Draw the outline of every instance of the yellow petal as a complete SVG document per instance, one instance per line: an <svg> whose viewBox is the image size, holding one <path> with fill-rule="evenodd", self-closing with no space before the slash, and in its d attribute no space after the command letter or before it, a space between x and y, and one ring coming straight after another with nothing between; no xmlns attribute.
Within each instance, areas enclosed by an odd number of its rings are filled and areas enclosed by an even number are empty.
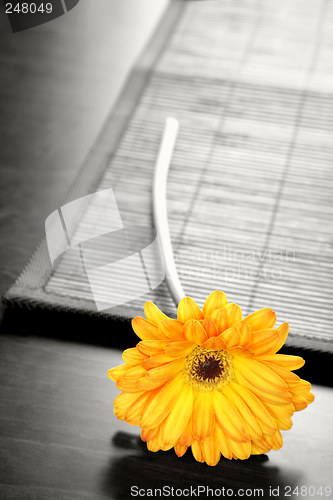
<svg viewBox="0 0 333 500"><path fill-rule="evenodd" d="M261 428L263 433L268 434L272 434L277 430L276 426L269 413L261 401L248 389L236 383L232 385L233 392L234 390L243 400L249 408L257 421Z"/></svg>
<svg viewBox="0 0 333 500"><path fill-rule="evenodd" d="M235 441L232 439L227 435L226 434L226 439L229 447L234 455L239 459L243 460L248 459L251 453L251 440L249 439L248 441L244 442L239 442Z"/></svg>
<svg viewBox="0 0 333 500"><path fill-rule="evenodd" d="M250 325L252 332L266 329L273 328L276 322L276 317L275 313L272 309L268 308L263 308L251 314L243 319Z"/></svg>
<svg viewBox="0 0 333 500"><path fill-rule="evenodd" d="M227 313L228 321L228 328L229 328L233 326L237 323L242 320L242 312L240 306L234 303L228 303L224 308L224 309Z"/></svg>
<svg viewBox="0 0 333 500"><path fill-rule="evenodd" d="M191 352L192 352L196 345L194 342L182 341L178 342L173 342L169 344L167 344L165 348L165 353L166 351L167 355L175 358L180 357L185 357Z"/></svg>
<svg viewBox="0 0 333 500"><path fill-rule="evenodd" d="M216 413L216 420L218 424L221 428L225 435L229 436L231 438L240 442L246 442L249 438L249 434L243 420L237 411L227 398L220 392L215 390L212 395L214 408Z"/></svg>
<svg viewBox="0 0 333 500"><path fill-rule="evenodd" d="M267 362L263 363L278 375L287 383L289 390L296 388L299 384L301 379L294 373L278 366L273 363Z"/></svg>
<svg viewBox="0 0 333 500"><path fill-rule="evenodd" d="M200 322L204 328L207 334L208 339L209 338L213 337L217 337L219 334L216 326L214 322L210 319L203 319L205 320L200 320Z"/></svg>
<svg viewBox="0 0 333 500"><path fill-rule="evenodd" d="M139 364L145 359L145 355L138 351L136 347L132 348L130 348L125 350L122 355L122 357L125 363L130 366L135 366Z"/></svg>
<svg viewBox="0 0 333 500"><path fill-rule="evenodd" d="M283 445L283 440L280 431L278 431L272 436L273 444L272 449L275 450L276 450L280 449Z"/></svg>
<svg viewBox="0 0 333 500"><path fill-rule="evenodd" d="M191 319L199 320L204 319L204 317L199 307L193 299L189 297L184 297L180 302L178 306L178 310L177 315L178 320L185 323Z"/></svg>
<svg viewBox="0 0 333 500"><path fill-rule="evenodd" d="M149 322L155 324L153 325L158 325L160 321L169 318L152 302L149 301L145 303L144 308L145 315L147 319Z"/></svg>
<svg viewBox="0 0 333 500"><path fill-rule="evenodd" d="M207 339L207 334L200 322L194 319L191 319L186 322L183 328L182 333L185 340L195 343L196 345L200 345L204 343Z"/></svg>
<svg viewBox="0 0 333 500"><path fill-rule="evenodd" d="M176 455L180 458L181 457L185 454L187 450L187 446L182 445L179 443L177 443L174 448L175 450Z"/></svg>
<svg viewBox="0 0 333 500"><path fill-rule="evenodd" d="M218 445L216 441L211 437L212 438L208 439L201 443L201 447L204 458L206 462L209 466L215 466L219 462L221 457L221 453Z"/></svg>
<svg viewBox="0 0 333 500"><path fill-rule="evenodd" d="M288 404L292 399L291 395L289 391L283 392L277 390L275 393L260 389L247 381L236 368L234 372L236 377L237 382L242 386L248 388L253 393L261 400L270 402L274 404L278 404L283 405Z"/></svg>
<svg viewBox="0 0 333 500"><path fill-rule="evenodd" d="M227 313L225 309L217 309L211 314L210 318L215 324L217 328L219 336L222 332L228 328L228 317Z"/></svg>
<svg viewBox="0 0 333 500"><path fill-rule="evenodd" d="M191 446L192 453L196 461L197 460L199 462L205 462L205 459L202 451L201 444L198 440L194 440L194 441Z"/></svg>
<svg viewBox="0 0 333 500"><path fill-rule="evenodd" d="M238 411L243 418L248 428L251 439L255 437L257 438L262 436L262 432L260 427L257 421L254 417L252 413L244 401L233 389L234 383L224 389L223 393Z"/></svg>
<svg viewBox="0 0 333 500"><path fill-rule="evenodd" d="M166 446L176 443L186 427L191 415L193 407L193 391L191 387L183 385L181 389L177 400L175 404L166 419L161 423L161 439Z"/></svg>
<svg viewBox="0 0 333 500"><path fill-rule="evenodd" d="M200 441L203 441L207 439L212 435L214 427L215 421L215 413L211 393L199 393L196 398L193 405L192 424L192 432L194 437Z"/></svg>
<svg viewBox="0 0 333 500"><path fill-rule="evenodd" d="M167 416L170 412L178 398L182 385L182 378L180 374L168 382L156 396L156 398L151 401L149 406L146 410L144 416L140 425L143 429L153 428L159 425Z"/></svg>
<svg viewBox="0 0 333 500"><path fill-rule="evenodd" d="M280 336L280 342L274 352L278 352L285 343L288 336L289 330L289 323L285 322L277 328L277 330Z"/></svg>
<svg viewBox="0 0 333 500"><path fill-rule="evenodd" d="M123 364L108 370L108 377L112 380L116 382L125 375L126 372L131 369L131 366L127 365L128 364Z"/></svg>
<svg viewBox="0 0 333 500"><path fill-rule="evenodd" d="M143 318L139 317L135 317L132 321L132 327L137 336L142 340L165 339L165 336L160 332L157 326Z"/></svg>
<svg viewBox="0 0 333 500"><path fill-rule="evenodd" d="M168 318L163 320L159 323L158 327L161 333L167 338L171 340L179 341L184 339L183 338L182 333L183 323L177 320Z"/></svg>
<svg viewBox="0 0 333 500"><path fill-rule="evenodd" d="M147 358L148 357L157 353L157 352L161 352L165 350L165 346L169 343L169 340L145 340L140 342L139 342L136 347L139 352Z"/></svg>
<svg viewBox="0 0 333 500"><path fill-rule="evenodd" d="M273 354L269 355L264 355L257 358L260 361L267 361L275 364L285 369L290 370L295 370L300 368L304 365L305 361L304 359L298 356L287 355L279 354Z"/></svg>
<svg viewBox="0 0 333 500"><path fill-rule="evenodd" d="M178 358L170 362L160 366L152 369L147 372L147 375L151 380L156 381L170 378L176 375L181 371L185 364L185 358Z"/></svg>
<svg viewBox="0 0 333 500"><path fill-rule="evenodd" d="M223 291L218 291L216 290L210 294L206 300L202 310L203 314L205 318L209 318L212 313L217 309L221 309L228 304L228 301L226 296Z"/></svg>
<svg viewBox="0 0 333 500"><path fill-rule="evenodd" d="M219 425L215 424L214 432L213 437L215 440L223 456L228 459L231 460L233 455L228 445L225 434L223 432L219 426Z"/></svg>
<svg viewBox="0 0 333 500"><path fill-rule="evenodd" d="M235 356L233 360L233 363L235 367L249 383L258 388L271 394L283 394L288 392L288 386L276 373L271 370L264 364L253 358L242 358Z"/></svg>
<svg viewBox="0 0 333 500"><path fill-rule="evenodd" d="M221 334L221 337L224 341L228 349L239 345L240 337L240 333L238 329L234 327L230 327Z"/></svg>

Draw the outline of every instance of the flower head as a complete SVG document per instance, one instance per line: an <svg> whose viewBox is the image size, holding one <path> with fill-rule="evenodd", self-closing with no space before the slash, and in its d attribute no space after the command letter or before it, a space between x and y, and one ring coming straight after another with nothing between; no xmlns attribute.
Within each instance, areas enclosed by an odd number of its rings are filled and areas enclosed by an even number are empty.
<svg viewBox="0 0 333 500"><path fill-rule="evenodd" d="M141 437L150 451L167 450L173 447L180 458L190 445L195 460L216 466L222 455L227 458L246 459L252 454L260 454L279 449L283 443L280 430L289 430L292 425L291 417L295 411L301 410L314 400L310 383L299 378L293 371L303 366L304 360L297 356L277 354L287 338L289 327L287 322L275 329L276 314L269 308L259 310L242 319L242 310L237 304L229 303L225 294L220 291L213 291L208 297L202 309L189 297L182 299L178 307L177 320L168 318L151 301L145 304L146 319L139 317L133 319L132 324L134 331L141 340L136 347L125 350L122 356L125 364L109 370L108 374L122 392L114 401L116 418L141 427Z"/></svg>

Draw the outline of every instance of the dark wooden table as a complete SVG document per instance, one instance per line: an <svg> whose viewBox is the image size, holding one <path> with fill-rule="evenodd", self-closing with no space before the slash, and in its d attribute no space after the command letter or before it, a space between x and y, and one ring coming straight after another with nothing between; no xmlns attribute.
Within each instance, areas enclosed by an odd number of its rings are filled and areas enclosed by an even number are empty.
<svg viewBox="0 0 333 500"><path fill-rule="evenodd" d="M4 499L51 500L55 499L94 500L109 498L117 500L131 498L131 486L147 490L167 486L181 489L202 486L218 489L233 489L235 497L238 489L248 489L250 494L260 496L254 489L262 489L264 498L270 498L270 489L280 488L280 497L293 498L325 498L325 486L333 487L332 473L333 455L332 423L333 401L333 389L317 385L312 388L317 400L304 411L294 415L294 427L283 435L285 444L282 449L263 456L255 456L245 461L229 461L223 458L215 468L195 462L189 449L183 458L178 459L173 451L153 453L147 451L144 443L140 441L138 428L117 420L113 413L112 403L118 392L114 383L107 378L107 369L121 363L121 350L32 336L12 336L3 334L0 338L2 356L0 396L1 448L0 497ZM322 497L316 493L322 485L324 493ZM111 330L110 335L120 334Z"/></svg>

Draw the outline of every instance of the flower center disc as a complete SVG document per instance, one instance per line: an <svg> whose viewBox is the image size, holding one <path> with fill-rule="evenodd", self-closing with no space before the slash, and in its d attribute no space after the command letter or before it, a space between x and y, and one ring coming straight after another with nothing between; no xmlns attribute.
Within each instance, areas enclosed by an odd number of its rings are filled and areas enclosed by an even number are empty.
<svg viewBox="0 0 333 500"><path fill-rule="evenodd" d="M222 350L216 351L197 347L187 358L185 366L183 370L183 379L185 384L192 386L195 391L212 391L215 389L220 389L224 386L230 384L234 379L234 372L231 357L226 351Z"/></svg>

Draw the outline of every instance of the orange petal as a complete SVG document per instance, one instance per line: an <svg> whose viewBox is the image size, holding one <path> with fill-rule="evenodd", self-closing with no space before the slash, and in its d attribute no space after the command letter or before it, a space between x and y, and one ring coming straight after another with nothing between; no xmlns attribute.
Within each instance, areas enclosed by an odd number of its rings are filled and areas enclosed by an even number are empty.
<svg viewBox="0 0 333 500"><path fill-rule="evenodd" d="M195 343L196 345L200 345L204 343L207 339L207 334L205 330L199 321L194 319L191 319L186 322L183 328L182 333L185 340Z"/></svg>
<svg viewBox="0 0 333 500"><path fill-rule="evenodd" d="M192 417L191 417L187 425L178 440L179 442L180 443L185 446L189 446L193 443L194 439L192 432Z"/></svg>
<svg viewBox="0 0 333 500"><path fill-rule="evenodd" d="M216 441L211 437L212 438L208 439L201 443L201 447L204 458L206 462L209 466L215 466L219 462L221 457L221 453L218 445Z"/></svg>
<svg viewBox="0 0 333 500"><path fill-rule="evenodd" d="M143 318L139 317L135 317L132 321L132 327L137 336L142 340L165 339L165 337L159 330L157 326Z"/></svg>
<svg viewBox="0 0 333 500"><path fill-rule="evenodd" d="M178 342L173 342L167 345L166 346L165 351L167 355L175 358L180 357L185 357L191 352L192 352L196 345L194 342L182 341Z"/></svg>
<svg viewBox="0 0 333 500"><path fill-rule="evenodd" d="M199 393L196 398L193 405L192 424L192 432L194 437L200 441L203 441L207 439L212 435L214 427L215 421L215 413L211 393Z"/></svg>
<svg viewBox="0 0 333 500"><path fill-rule="evenodd" d="M187 450L187 446L185 446L179 443L177 443L174 448L175 450L176 455L180 458L181 457L185 454Z"/></svg>
<svg viewBox="0 0 333 500"><path fill-rule="evenodd" d="M211 314L210 318L215 324L217 328L219 334L220 334L225 330L228 328L228 317L227 313L225 309L217 309Z"/></svg>
<svg viewBox="0 0 333 500"><path fill-rule="evenodd" d="M122 355L122 357L125 363L130 366L135 366L139 364L145 359L145 355L138 351L136 347L132 348L130 348L125 350Z"/></svg>
<svg viewBox="0 0 333 500"><path fill-rule="evenodd" d="M295 408L295 411L300 411L304 409L308 406L307 400L302 396L300 395L293 395L292 400L292 402Z"/></svg>
<svg viewBox="0 0 333 500"><path fill-rule="evenodd" d="M158 325L160 321L169 318L152 302L149 301L145 303L144 308L145 315L147 319L149 322L155 324L153 325Z"/></svg>
<svg viewBox="0 0 333 500"><path fill-rule="evenodd" d="M207 349L220 350L224 350L227 348L226 344L222 338L223 337L211 337L205 342L200 346Z"/></svg>
<svg viewBox="0 0 333 500"><path fill-rule="evenodd" d="M192 388L184 385L182 385L178 398L175 404L169 414L161 424L161 438L165 446L172 445L177 441L184 431L192 414L193 404L193 392Z"/></svg>
<svg viewBox="0 0 333 500"><path fill-rule="evenodd" d="M180 302L178 306L178 310L177 315L178 320L184 323L192 319L198 320L205 319L199 307L193 299L189 297L184 297Z"/></svg>
<svg viewBox="0 0 333 500"><path fill-rule="evenodd" d="M228 304L228 301L226 296L223 291L218 291L216 290L211 293L206 300L202 310L203 314L205 318L209 318L212 313L217 309L221 309Z"/></svg>
<svg viewBox="0 0 333 500"><path fill-rule="evenodd" d="M146 357L146 358L157 353L165 350L165 346L169 343L169 340L146 340L139 342L136 347L137 347L138 351Z"/></svg>
<svg viewBox="0 0 333 500"><path fill-rule="evenodd" d="M214 408L216 413L216 420L218 424L221 428L225 435L229 436L231 438L240 442L246 442L249 438L249 434L247 429L243 420L237 411L227 398L220 392L215 390L212 395Z"/></svg>
<svg viewBox="0 0 333 500"><path fill-rule="evenodd" d="M112 380L116 382L125 375L126 372L131 369L131 366L127 365L128 364L123 364L108 370L108 377Z"/></svg>
<svg viewBox="0 0 333 500"><path fill-rule="evenodd" d="M185 364L185 358L179 358L170 362L150 370L147 373L148 378L154 381L160 381L158 380L168 379L176 375L181 371Z"/></svg>
<svg viewBox="0 0 333 500"><path fill-rule="evenodd" d="M159 426L158 426L153 429L142 429L141 433L141 437L142 441L150 441L157 438L157 437L159 433Z"/></svg>
<svg viewBox="0 0 333 500"><path fill-rule="evenodd" d="M125 420L126 412L127 412L129 407L143 394L143 392L131 393L125 393L123 392L118 395L114 401L114 412L116 416L119 420Z"/></svg>
<svg viewBox="0 0 333 500"><path fill-rule="evenodd" d="M142 392L142 389L137 387L136 379L132 379L130 378L126 380L127 379L122 378L117 381L116 386L119 390L126 392L134 393L138 392Z"/></svg>
<svg viewBox="0 0 333 500"><path fill-rule="evenodd" d="M205 320L200 320L200 322L204 328L207 334L208 339L209 338L213 337L217 337L219 334L216 326L214 322L210 319L203 319Z"/></svg>
<svg viewBox="0 0 333 500"><path fill-rule="evenodd" d="M162 386L163 385L168 381L164 379L156 381L154 381L150 380L147 375L137 380L136 384L138 388L139 389L143 391L150 391Z"/></svg>
<svg viewBox="0 0 333 500"><path fill-rule="evenodd" d="M304 359L298 356L287 355L279 354L273 354L260 356L257 359L261 361L268 361L288 370L295 370L300 368L304 365L305 361Z"/></svg>
<svg viewBox="0 0 333 500"><path fill-rule="evenodd" d="M233 326L237 323L242 320L242 312L240 306L234 303L228 303L224 308L224 309L227 313L228 319L228 328L232 327Z"/></svg>
<svg viewBox="0 0 333 500"><path fill-rule="evenodd" d="M240 333L238 329L234 327L231 327L224 331L221 335L221 337L224 341L228 349L239 345L240 337Z"/></svg>
<svg viewBox="0 0 333 500"><path fill-rule="evenodd" d="M153 355L149 358L142 362L142 365L147 371L174 360L175 359L169 356L163 351L164 352L160 352Z"/></svg>
<svg viewBox="0 0 333 500"><path fill-rule="evenodd" d="M123 380L138 380L138 379L146 374L146 370L142 365L138 365L133 367L132 367L127 371L126 372L123 377Z"/></svg>
<svg viewBox="0 0 333 500"><path fill-rule="evenodd" d="M146 429L153 428L159 425L168 415L175 404L175 403L178 398L182 385L182 378L180 374L168 382L150 403L144 414L141 424L140 423L141 428Z"/></svg>
<svg viewBox="0 0 333 500"><path fill-rule="evenodd" d="M165 319L160 322L158 327L161 333L168 339L177 341L178 340L183 340L182 332L183 324L183 323L177 320L168 318L169 319Z"/></svg>
<svg viewBox="0 0 333 500"><path fill-rule="evenodd" d="M242 346L247 346L248 344L251 340L251 327L243 320L241 320L234 325L234 327L238 329L240 333L240 339L239 344Z"/></svg>
<svg viewBox="0 0 333 500"><path fill-rule="evenodd" d="M280 336L277 330L271 329L266 329L268 330L263 330L252 333L251 341L248 346L254 354L255 353L257 356L265 354L277 351L280 344L281 340Z"/></svg>
<svg viewBox="0 0 333 500"><path fill-rule="evenodd" d="M276 317L275 313L272 309L268 308L263 308L249 315L244 319L251 327L252 332L266 329L273 328L276 322Z"/></svg>
<svg viewBox="0 0 333 500"><path fill-rule="evenodd" d="M205 459L202 451L201 444L198 440L194 440L191 446L192 453L196 461L197 460L199 462L205 462Z"/></svg>
<svg viewBox="0 0 333 500"><path fill-rule="evenodd" d="M146 402L149 396L149 392L144 392L127 410L125 420L131 425L135 425L135 426L140 424L143 410Z"/></svg>

